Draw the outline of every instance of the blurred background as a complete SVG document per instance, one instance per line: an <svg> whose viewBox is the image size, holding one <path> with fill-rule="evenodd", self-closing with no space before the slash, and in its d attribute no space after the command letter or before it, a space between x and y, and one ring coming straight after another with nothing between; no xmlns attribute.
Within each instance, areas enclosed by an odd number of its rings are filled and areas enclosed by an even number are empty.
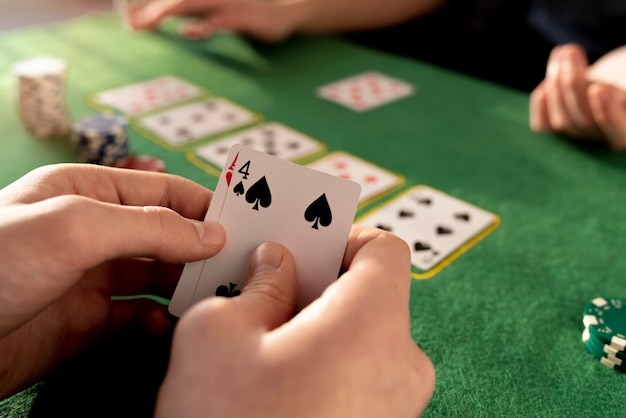
<svg viewBox="0 0 626 418"><path fill-rule="evenodd" d="M112 9L112 0L0 0L0 31L4 31L24 26L59 21L83 15L92 12L107 11Z"/></svg>

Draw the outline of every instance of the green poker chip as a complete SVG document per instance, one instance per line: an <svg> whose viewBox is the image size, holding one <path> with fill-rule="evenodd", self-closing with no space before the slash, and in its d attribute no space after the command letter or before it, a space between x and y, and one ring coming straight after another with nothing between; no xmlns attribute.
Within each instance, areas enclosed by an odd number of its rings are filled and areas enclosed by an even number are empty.
<svg viewBox="0 0 626 418"><path fill-rule="evenodd" d="M592 335L590 333L588 328L585 328L582 334L582 341L585 345L588 351L593 351L594 353L610 359L619 365L623 363L626 368L626 352L617 350L599 340Z"/></svg>
<svg viewBox="0 0 626 418"><path fill-rule="evenodd" d="M582 340L586 351L602 364L607 367L622 373L626 373L626 361L611 354L604 351L603 344L595 340L589 333L589 329L585 328L582 335Z"/></svg>
<svg viewBox="0 0 626 418"><path fill-rule="evenodd" d="M599 341L618 351L624 351L626 348L626 299L617 297L598 297L587 303L584 309L583 318L583 324L589 331L590 335Z"/></svg>

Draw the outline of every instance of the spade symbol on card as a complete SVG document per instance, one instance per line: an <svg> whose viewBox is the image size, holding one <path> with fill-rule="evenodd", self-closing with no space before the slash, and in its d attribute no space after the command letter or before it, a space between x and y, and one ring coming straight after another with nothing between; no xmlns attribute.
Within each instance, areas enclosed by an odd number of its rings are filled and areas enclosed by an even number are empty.
<svg viewBox="0 0 626 418"><path fill-rule="evenodd" d="M401 209L398 214L398 217L403 218L412 218L414 215L414 213L410 211L402 209Z"/></svg>
<svg viewBox="0 0 626 418"><path fill-rule="evenodd" d="M432 248L428 243L424 243L419 241L416 241L414 244L414 251L426 251L431 249Z"/></svg>
<svg viewBox="0 0 626 418"><path fill-rule="evenodd" d="M467 213L458 213L454 215L455 218L460 220L468 222L470 219L470 215Z"/></svg>
<svg viewBox="0 0 626 418"><path fill-rule="evenodd" d="M248 190L245 195L246 201L249 203L254 204L252 209L259 211L259 205L264 208L269 207L272 201L270 189L265 176L264 176L253 184ZM243 184L241 188L243 189Z"/></svg>
<svg viewBox="0 0 626 418"><path fill-rule="evenodd" d="M324 227L326 227L330 225L332 221L332 213L328 202L325 193L324 193L309 205L305 211L304 216L306 221L310 222L314 222L312 226L313 229L318 229L318 224Z"/></svg>
<svg viewBox="0 0 626 418"><path fill-rule="evenodd" d="M242 195L245 192L243 184L241 181L234 187L233 192L238 196Z"/></svg>
<svg viewBox="0 0 626 418"><path fill-rule="evenodd" d="M236 288L236 284L231 282L228 288L226 285L221 285L216 289L215 296L229 297L233 297L237 296L241 293L240 290L234 289Z"/></svg>
<svg viewBox="0 0 626 418"><path fill-rule="evenodd" d="M415 241L413 246L413 250L416 252L431 251L433 256L437 256L439 253L437 250L433 249L431 245L425 242Z"/></svg>
<svg viewBox="0 0 626 418"><path fill-rule="evenodd" d="M452 229L442 226L438 226L436 230L437 234L440 235L447 235L452 233L453 232Z"/></svg>

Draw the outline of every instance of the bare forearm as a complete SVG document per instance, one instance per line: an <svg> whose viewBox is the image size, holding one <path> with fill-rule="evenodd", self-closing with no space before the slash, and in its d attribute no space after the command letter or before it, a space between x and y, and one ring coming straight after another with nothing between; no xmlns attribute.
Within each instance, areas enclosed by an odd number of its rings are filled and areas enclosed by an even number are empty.
<svg viewBox="0 0 626 418"><path fill-rule="evenodd" d="M316 34L346 32L370 29L380 28L405 22L413 18L429 14L446 4L448 0L371 0L367 1L357 0L287 0L284 5L287 17L290 21L291 33Z"/></svg>

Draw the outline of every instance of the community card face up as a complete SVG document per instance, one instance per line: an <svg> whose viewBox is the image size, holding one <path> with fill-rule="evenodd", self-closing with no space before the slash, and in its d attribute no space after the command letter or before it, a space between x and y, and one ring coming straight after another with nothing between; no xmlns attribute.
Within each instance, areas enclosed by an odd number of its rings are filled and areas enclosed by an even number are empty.
<svg viewBox="0 0 626 418"><path fill-rule="evenodd" d="M269 122L256 126L216 140L200 147L195 151L196 155L218 167L222 167L232 146L236 144L240 144L289 161L294 161L325 149L324 144L279 122Z"/></svg>
<svg viewBox="0 0 626 418"><path fill-rule="evenodd" d="M414 94L414 87L410 84L405 82L377 72L370 71L351 77L320 87L317 91L318 96L346 107L354 111L359 112L367 111Z"/></svg>
<svg viewBox="0 0 626 418"><path fill-rule="evenodd" d="M420 185L412 188L397 198L358 219L357 223L386 230L397 235L405 241L410 247L412 264L420 270L428 271L456 252L464 245L496 223L499 219L495 215L469 203L428 186Z"/></svg>
<svg viewBox="0 0 626 418"><path fill-rule="evenodd" d="M100 92L94 96L95 101L99 104L107 106L132 116L158 109L196 97L200 96L203 92L201 88L188 82L173 76L166 75L145 81L139 82Z"/></svg>
<svg viewBox="0 0 626 418"><path fill-rule="evenodd" d="M368 161L364 160L344 151L336 151L306 165L308 167L359 183L361 187L360 203L368 202L401 185L404 181L403 177L380 167Z"/></svg>
<svg viewBox="0 0 626 418"><path fill-rule="evenodd" d="M139 124L150 131L154 135L172 145L176 146L200 139L228 132L246 126L255 122L259 119L258 115L247 109L224 98L213 98L187 104L149 115L139 120Z"/></svg>

